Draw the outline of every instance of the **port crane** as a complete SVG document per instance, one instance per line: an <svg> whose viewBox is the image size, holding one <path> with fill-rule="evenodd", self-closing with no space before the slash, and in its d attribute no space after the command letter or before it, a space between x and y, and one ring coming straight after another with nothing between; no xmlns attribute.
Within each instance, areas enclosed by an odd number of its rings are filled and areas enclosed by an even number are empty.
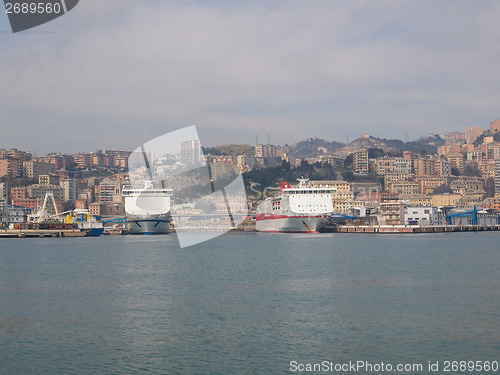
<svg viewBox="0 0 500 375"><path fill-rule="evenodd" d="M37 212L29 216L30 221L38 223L41 223L50 218L54 216L58 216L59 215L58 210L53 193L51 192L46 192L42 206ZM56 215L49 215L47 211L47 206L49 199L50 198L55 214Z"/></svg>

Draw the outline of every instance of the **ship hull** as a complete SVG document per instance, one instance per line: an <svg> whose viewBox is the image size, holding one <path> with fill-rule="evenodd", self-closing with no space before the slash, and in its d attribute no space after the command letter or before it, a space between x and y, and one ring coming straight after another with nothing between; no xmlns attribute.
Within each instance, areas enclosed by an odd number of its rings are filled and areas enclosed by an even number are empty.
<svg viewBox="0 0 500 375"><path fill-rule="evenodd" d="M256 230L262 232L275 232L298 233L318 233L322 231L328 222L329 217L325 216L316 216L280 217L273 217L273 216L266 218L257 218L256 223Z"/></svg>
<svg viewBox="0 0 500 375"><path fill-rule="evenodd" d="M104 229L102 226L101 228L97 228L81 229L81 231L85 233L85 236L90 237L95 237L103 235L104 231Z"/></svg>
<svg viewBox="0 0 500 375"><path fill-rule="evenodd" d="M132 215L127 215L127 228L130 234L152 235L159 234L170 234L170 217L166 214L161 214L159 215L150 215L146 216Z"/></svg>

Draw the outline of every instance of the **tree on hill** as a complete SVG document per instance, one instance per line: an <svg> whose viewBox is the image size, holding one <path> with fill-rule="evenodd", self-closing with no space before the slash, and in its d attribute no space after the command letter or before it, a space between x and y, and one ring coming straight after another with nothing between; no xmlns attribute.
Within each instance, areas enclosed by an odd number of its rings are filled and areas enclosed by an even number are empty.
<svg viewBox="0 0 500 375"><path fill-rule="evenodd" d="M255 147L247 144L233 144L229 145L225 145L212 147L202 147L204 154L219 155L224 155L235 156L243 154L248 155L253 155L255 152Z"/></svg>
<svg viewBox="0 0 500 375"><path fill-rule="evenodd" d="M463 176L471 176L480 177L482 176L482 172L479 169L477 165L467 164L464 168Z"/></svg>
<svg viewBox="0 0 500 375"><path fill-rule="evenodd" d="M494 197L495 195L495 182L494 178L490 177L485 181L485 185L486 197Z"/></svg>

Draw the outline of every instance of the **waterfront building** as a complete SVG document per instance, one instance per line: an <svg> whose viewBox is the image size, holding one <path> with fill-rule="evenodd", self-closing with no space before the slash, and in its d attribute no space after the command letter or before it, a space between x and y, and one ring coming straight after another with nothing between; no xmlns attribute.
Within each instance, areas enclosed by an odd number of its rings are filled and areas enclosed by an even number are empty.
<svg viewBox="0 0 500 375"><path fill-rule="evenodd" d="M0 224L6 225L13 224L17 224L26 222L28 210L23 207L10 205L6 205L4 206L0 206Z"/></svg>
<svg viewBox="0 0 500 375"><path fill-rule="evenodd" d="M495 214L485 211L478 211L477 214L477 225L486 226L498 225L499 221L499 215ZM450 220L449 224L454 225L472 225L474 224L472 216L453 216L454 214L461 213L469 212L472 210L468 209L466 210L455 210L448 213L450 216Z"/></svg>
<svg viewBox="0 0 500 375"><path fill-rule="evenodd" d="M431 206L426 206L410 205L404 208L404 224L414 224L423 226L430 225L436 225L438 220L437 219L438 214L436 208Z"/></svg>
<svg viewBox="0 0 500 375"><path fill-rule="evenodd" d="M380 203L380 213L378 219L379 225L400 225L404 223L404 203L396 200L397 201L388 201Z"/></svg>

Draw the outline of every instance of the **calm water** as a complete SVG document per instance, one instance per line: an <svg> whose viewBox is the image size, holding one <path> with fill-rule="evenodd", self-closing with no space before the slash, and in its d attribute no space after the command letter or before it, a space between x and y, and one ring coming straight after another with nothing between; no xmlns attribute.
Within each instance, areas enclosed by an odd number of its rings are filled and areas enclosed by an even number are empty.
<svg viewBox="0 0 500 375"><path fill-rule="evenodd" d="M313 363L324 360L343 362L360 360L390 363L423 363L450 360L500 360L500 232L428 235L341 235L229 234L197 246L179 249L175 236L139 237L135 236L62 239L0 239L0 374L288 374L290 361Z"/></svg>

